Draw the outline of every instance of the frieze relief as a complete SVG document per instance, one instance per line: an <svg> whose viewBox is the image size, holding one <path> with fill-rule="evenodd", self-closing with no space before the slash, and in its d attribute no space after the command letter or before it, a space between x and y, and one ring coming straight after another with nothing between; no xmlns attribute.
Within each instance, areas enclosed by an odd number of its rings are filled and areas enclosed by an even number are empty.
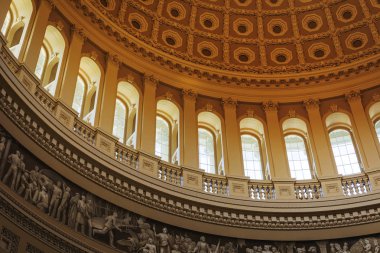
<svg viewBox="0 0 380 253"><path fill-rule="evenodd" d="M6 186L35 208L30 210L38 213L49 225L49 220L54 219L73 230L73 235L79 233L124 252L159 253L188 253L192 252L203 253L209 252L214 253L379 253L380 234L361 237L335 240L313 241L302 242L292 241L259 241L225 237L200 233L158 222L112 204L102 199L74 184L44 164L9 135L4 129L0 127L0 176L2 186ZM0 247L8 252L16 252L20 238L8 229L3 227L1 234ZM43 252L34 246L28 243L26 247L27 252ZM46 239L51 243L54 239Z"/></svg>

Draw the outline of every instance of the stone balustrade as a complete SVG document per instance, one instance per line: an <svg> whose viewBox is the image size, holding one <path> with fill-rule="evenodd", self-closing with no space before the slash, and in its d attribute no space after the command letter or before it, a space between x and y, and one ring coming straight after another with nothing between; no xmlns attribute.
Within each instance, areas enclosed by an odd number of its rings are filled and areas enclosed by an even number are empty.
<svg viewBox="0 0 380 253"><path fill-rule="evenodd" d="M297 199L302 200L308 200L319 199L323 197L323 191L320 182L316 180L312 180L314 181L304 182L296 182L295 185L295 195Z"/></svg>
<svg viewBox="0 0 380 253"><path fill-rule="evenodd" d="M359 195L367 194L371 191L371 187L369 179L367 175L365 174L361 174L359 175L347 177L342 178L342 184L343 194L347 197L351 197Z"/></svg>

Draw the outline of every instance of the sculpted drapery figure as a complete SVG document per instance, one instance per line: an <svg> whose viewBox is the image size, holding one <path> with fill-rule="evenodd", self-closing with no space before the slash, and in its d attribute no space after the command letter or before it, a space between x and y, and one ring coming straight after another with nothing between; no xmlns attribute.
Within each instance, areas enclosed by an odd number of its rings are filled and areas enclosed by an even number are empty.
<svg viewBox="0 0 380 253"><path fill-rule="evenodd" d="M13 190L15 190L15 188L17 173L20 163L21 160L20 155L20 151L17 150L16 153L8 155L8 161L10 164L10 168L9 166L8 170L3 178L2 182L6 184L9 178L10 177L11 177L11 181L10 188Z"/></svg>
<svg viewBox="0 0 380 253"><path fill-rule="evenodd" d="M99 234L104 234L108 233L109 235L109 244L111 247L115 247L114 244L114 234L112 230L115 228L116 229L120 231L121 231L121 228L116 223L118 215L117 212L115 212L111 215L106 217L103 229L93 229L92 233L94 234L92 235Z"/></svg>

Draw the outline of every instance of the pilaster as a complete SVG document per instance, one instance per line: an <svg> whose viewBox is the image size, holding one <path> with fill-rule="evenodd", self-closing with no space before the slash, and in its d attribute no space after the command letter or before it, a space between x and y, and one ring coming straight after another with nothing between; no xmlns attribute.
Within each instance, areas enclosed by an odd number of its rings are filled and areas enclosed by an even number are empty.
<svg viewBox="0 0 380 253"><path fill-rule="evenodd" d="M145 152L154 156L155 152L155 142L156 120L156 89L158 81L154 76L150 75L144 75L144 93L143 97L142 120L141 149Z"/></svg>
<svg viewBox="0 0 380 253"><path fill-rule="evenodd" d="M238 120L237 122L236 111L237 101L231 98L227 98L222 100L222 104L224 109L226 137L227 147L226 154L227 152L227 170L231 176L244 176L244 171L242 157L241 141L239 131Z"/></svg>
<svg viewBox="0 0 380 253"><path fill-rule="evenodd" d="M335 177L338 175L336 167L334 162L334 158L332 152L330 148L326 148L330 146L328 139L328 136L326 131L320 114L319 105L319 100L310 99L303 102L306 108L311 128L311 136L313 139L316 148L314 156L317 166L317 173L318 177Z"/></svg>
<svg viewBox="0 0 380 253"><path fill-rule="evenodd" d="M362 156L363 162L366 166L365 167L366 170L372 170L380 166L380 158L379 154L377 150L376 144L371 132L371 127L368 122L361 100L360 93L356 91L353 91L347 94L346 93L346 98L350 106L353 117L360 141L363 152Z"/></svg>
<svg viewBox="0 0 380 253"><path fill-rule="evenodd" d="M99 128L103 129L106 133L113 134L113 127L115 111L115 106L117 95L117 91L118 81L117 83L118 76L119 64L119 60L116 55L109 55L107 61L107 66L104 79L103 86L103 93L101 97L101 101L97 101L100 107L99 113L95 115L98 116ZM94 120L97 122L97 119Z"/></svg>
<svg viewBox="0 0 380 253"><path fill-rule="evenodd" d="M274 180L280 178L284 180L290 180L291 178L287 158L285 145L281 127L279 122L278 115L278 104L274 102L271 101L263 103L263 109L266 115L268 130L268 150L272 155L272 161L273 167L271 173L271 175Z"/></svg>
<svg viewBox="0 0 380 253"><path fill-rule="evenodd" d="M66 64L64 70L64 74L62 84L57 86L57 93L64 103L69 106L72 106L79 70L80 66L82 48L85 40L85 36L82 28L77 27L73 26L72 29L72 35L68 54Z"/></svg>
<svg viewBox="0 0 380 253"><path fill-rule="evenodd" d="M24 63L31 72L34 72L37 64L45 33L47 27L50 14L53 7L51 1L47 0L41 0L35 18L32 30L28 41L28 45L26 49L24 59Z"/></svg>
<svg viewBox="0 0 380 253"><path fill-rule="evenodd" d="M196 104L197 94L192 90L182 90L184 104L183 131L184 136L183 138L184 146L186 150L183 154L183 165L193 168L199 168L198 157L198 146L197 148L198 142L198 131L196 109Z"/></svg>

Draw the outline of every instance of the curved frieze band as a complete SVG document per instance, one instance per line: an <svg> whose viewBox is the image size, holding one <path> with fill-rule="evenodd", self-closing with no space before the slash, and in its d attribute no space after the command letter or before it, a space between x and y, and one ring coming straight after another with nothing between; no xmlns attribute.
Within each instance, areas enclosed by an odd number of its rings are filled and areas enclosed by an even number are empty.
<svg viewBox="0 0 380 253"><path fill-rule="evenodd" d="M44 220L45 225L50 226L49 221L54 219L78 233L80 233L124 252L137 252L154 253L161 252L176 253L199 252L230 253L339 253L379 252L380 248L379 243L380 235L369 235L362 238L352 238L336 240L314 241L299 242L295 241L282 242L278 241L261 241L232 238L200 233L158 222L117 206L72 183L40 161L0 127L0 168L1 188L0 200L1 204L0 213L4 215L20 226L22 222L25 231L37 237L43 242L60 249L61 252L97 252L90 248L83 250L70 244L77 240L73 238L63 239L59 236L43 233L44 229L37 223L32 224L31 218L12 207L8 201L24 201L23 205L28 207L30 216L35 212L39 212L37 216ZM7 228L3 228L2 237L9 238L10 252L17 252L18 241L21 237L12 234ZM28 244L27 249L39 252L36 248ZM14 193L7 196L4 186ZM86 242L79 243L84 247Z"/></svg>

